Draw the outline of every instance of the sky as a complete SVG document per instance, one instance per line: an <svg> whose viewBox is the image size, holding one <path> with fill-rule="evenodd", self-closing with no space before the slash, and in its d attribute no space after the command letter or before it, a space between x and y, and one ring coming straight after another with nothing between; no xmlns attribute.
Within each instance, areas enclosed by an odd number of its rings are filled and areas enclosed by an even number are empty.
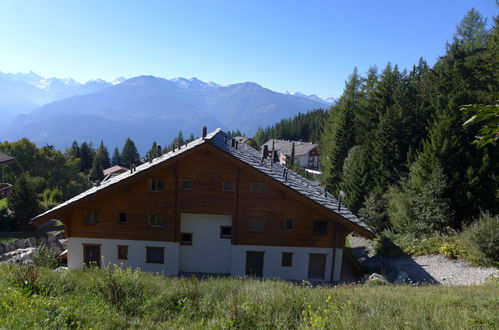
<svg viewBox="0 0 499 330"><path fill-rule="evenodd" d="M175 77L196 78L223 84L251 81L278 92L297 91L322 97L337 97L341 95L345 82L355 66L364 74L373 64L382 69L388 62L409 69L422 57L432 65L445 51L445 43L452 39L456 26L469 9L473 7L486 17L489 28L499 11L495 0L331 0L283 1L275 0L227 1L209 0L156 1L70 0L34 1L4 0L0 2L0 72L34 72L45 77L73 78L81 82L98 78L111 81L120 76L153 75L170 79Z"/></svg>

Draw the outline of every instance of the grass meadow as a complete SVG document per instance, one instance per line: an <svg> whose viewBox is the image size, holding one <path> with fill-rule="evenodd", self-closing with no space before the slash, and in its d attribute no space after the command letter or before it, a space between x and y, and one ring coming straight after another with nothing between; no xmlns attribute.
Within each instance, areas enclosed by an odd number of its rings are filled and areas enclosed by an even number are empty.
<svg viewBox="0 0 499 330"><path fill-rule="evenodd" d="M135 328L158 329L334 329L433 329L498 328L499 285L497 281L478 286L462 287L429 286L423 287L385 285L370 286L311 287L306 284L298 284L285 281L225 278L211 278L200 280L193 278L174 278L127 269L108 268L77 271L53 271L45 268L7 265L0 265L0 328L76 328L111 329Z"/></svg>

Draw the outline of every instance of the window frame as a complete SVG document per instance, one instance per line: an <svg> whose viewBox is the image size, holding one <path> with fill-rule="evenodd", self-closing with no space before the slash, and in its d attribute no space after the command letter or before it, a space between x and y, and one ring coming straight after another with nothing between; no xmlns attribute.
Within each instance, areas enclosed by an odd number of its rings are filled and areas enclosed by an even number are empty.
<svg viewBox="0 0 499 330"><path fill-rule="evenodd" d="M231 239L232 237L232 226L220 226L220 239ZM230 234L226 235L228 234L223 234L223 229L230 229Z"/></svg>
<svg viewBox="0 0 499 330"><path fill-rule="evenodd" d="M100 224L99 216L99 212L96 210L84 210L83 219L83 224L86 225L91 225L91 226ZM92 218L91 216L93 222L87 222L87 213L88 215L91 211L92 216Z"/></svg>
<svg viewBox="0 0 499 330"><path fill-rule="evenodd" d="M185 178L181 180L180 185L180 189L184 191L191 191L192 189L192 180L187 178ZM184 183L188 183L188 185L186 186L184 186Z"/></svg>
<svg viewBox="0 0 499 330"><path fill-rule="evenodd" d="M234 188L234 181L232 180L224 180L222 184L222 188L223 192L232 193L233 193L235 189ZM230 190L226 189L226 184L230 184L231 185L231 189Z"/></svg>
<svg viewBox="0 0 499 330"><path fill-rule="evenodd" d="M128 260L128 247L130 246L126 245L117 245L117 260ZM120 257L120 248L125 248L126 250L126 254L125 258Z"/></svg>
<svg viewBox="0 0 499 330"><path fill-rule="evenodd" d="M164 215L163 214L153 213L149 213L148 216L148 226L151 228L160 228L164 227L165 221L166 220ZM161 224L152 224L153 220L152 222L153 217L156 223L159 220L157 219L162 219L162 220Z"/></svg>
<svg viewBox="0 0 499 330"><path fill-rule="evenodd" d="M160 193L165 191L165 181L161 178L149 178L148 185L149 183L149 192L156 193Z"/></svg>
<svg viewBox="0 0 499 330"><path fill-rule="evenodd" d="M281 255L281 267L293 267L293 252L282 252ZM289 257L289 260L287 259L285 259L285 257ZM289 265L288 263L289 262Z"/></svg>
<svg viewBox="0 0 499 330"><path fill-rule="evenodd" d="M289 219L285 219L284 228L285 231L291 232L295 230L295 223L294 219L287 218ZM291 228L288 228L288 223L291 222Z"/></svg>
<svg viewBox="0 0 499 330"><path fill-rule="evenodd" d="M181 232L180 235L180 244L183 245L192 245L193 243L193 233ZM186 235L190 236L190 241L187 241L183 240L183 236Z"/></svg>
<svg viewBox="0 0 499 330"><path fill-rule="evenodd" d="M128 222L128 216L127 212L123 211L121 211L120 213L119 211L118 218L118 223L121 224L127 224ZM121 218L122 213L124 215L125 221L122 221L122 216Z"/></svg>
<svg viewBox="0 0 499 330"><path fill-rule="evenodd" d="M146 263L151 264L165 264L165 247L151 246L146 246ZM159 250L161 251L162 255L162 260L160 261L151 261L149 253L152 249Z"/></svg>

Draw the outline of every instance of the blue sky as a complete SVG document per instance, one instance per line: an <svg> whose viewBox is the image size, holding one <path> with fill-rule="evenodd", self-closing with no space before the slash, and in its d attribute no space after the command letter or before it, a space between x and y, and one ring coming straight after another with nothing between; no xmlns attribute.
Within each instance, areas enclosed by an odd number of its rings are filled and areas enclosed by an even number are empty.
<svg viewBox="0 0 499 330"><path fill-rule="evenodd" d="M36 1L5 0L0 3L0 72L27 72L31 69L42 76L71 77L81 82L97 78L111 80L119 76L131 77L144 74L172 78L180 76L225 84L252 81L277 91L298 91L323 97L340 95L345 81L356 65L362 73L374 64L381 68L389 62L410 68L421 56L431 64L445 52L445 42L451 39L457 24L469 9L474 7L492 23L492 17L499 13L495 0L423 0L279 1L275 0L257 1L124 1Z"/></svg>

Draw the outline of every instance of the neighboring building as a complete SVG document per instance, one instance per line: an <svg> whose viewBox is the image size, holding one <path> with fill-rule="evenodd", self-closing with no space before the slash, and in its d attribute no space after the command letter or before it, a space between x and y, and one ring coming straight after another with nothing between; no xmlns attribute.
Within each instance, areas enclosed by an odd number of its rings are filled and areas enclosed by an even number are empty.
<svg viewBox="0 0 499 330"><path fill-rule="evenodd" d="M14 158L4 153L0 152L0 163L1 171L0 192L0 199L4 198L10 193L12 186L11 184L5 182L4 173L4 166L14 161Z"/></svg>
<svg viewBox="0 0 499 330"><path fill-rule="evenodd" d="M106 181L113 177L126 172L130 170L129 169L125 167L117 165L110 167L103 170L104 177L103 181Z"/></svg>
<svg viewBox="0 0 499 330"><path fill-rule="evenodd" d="M38 225L55 218L63 221L68 239L68 268L79 269L86 263L106 264L111 263L140 268L145 271L161 272L171 275L186 273L229 274L233 276L249 275L297 280L339 281L342 275L343 251L346 236L353 231L368 238L374 237L373 232L335 199L332 195L281 165L262 158L262 154L243 143L234 142L230 136L218 129L206 136L163 155L92 188L33 219L33 224Z"/></svg>
<svg viewBox="0 0 499 330"><path fill-rule="evenodd" d="M293 147L294 144L294 162L303 168L315 170L319 169L321 165L321 157L318 149L318 145L310 142L294 141L271 139L262 146L262 150L266 145L270 154L274 150L278 152L278 157L281 164L289 164L291 160Z"/></svg>

